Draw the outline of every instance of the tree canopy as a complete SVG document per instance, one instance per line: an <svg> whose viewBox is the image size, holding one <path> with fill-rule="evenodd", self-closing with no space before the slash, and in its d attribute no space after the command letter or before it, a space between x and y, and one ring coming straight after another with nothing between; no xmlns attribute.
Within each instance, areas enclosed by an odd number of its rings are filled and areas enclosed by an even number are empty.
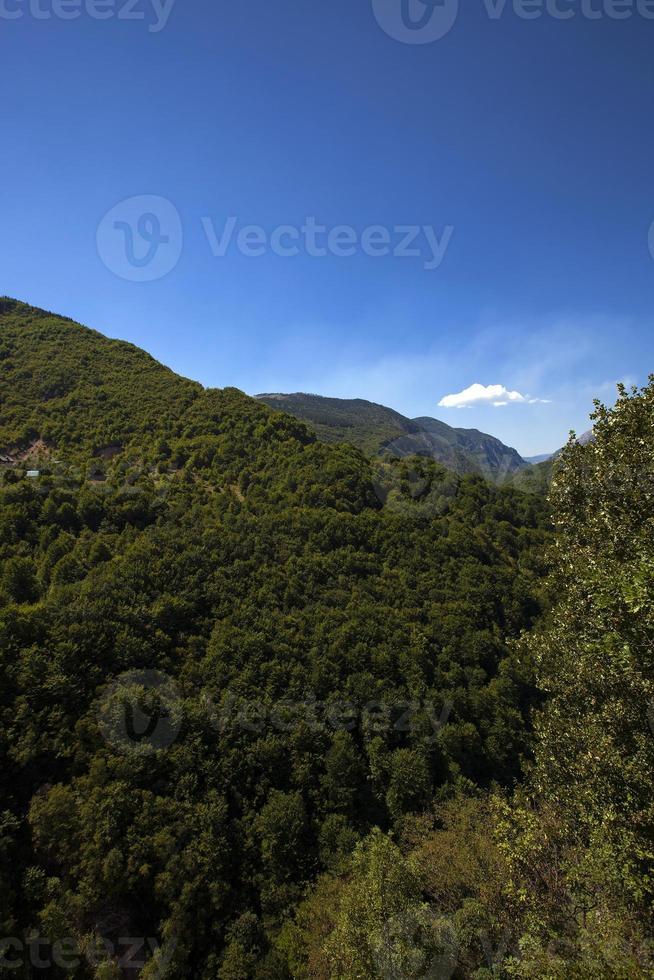
<svg viewBox="0 0 654 980"><path fill-rule="evenodd" d="M652 975L653 665L654 382L641 391L621 391L615 409L597 406L593 443L568 445L558 461L550 499L449 472L429 459L371 459L352 446L322 444L302 423L232 389L210 390L178 377L141 351L7 299L0 306L0 678L2 804L0 811L0 921L26 976L34 941L52 976L117 977L126 969L125 937L142 937L140 976L236 978L535 977L636 977ZM64 961L62 942L74 944L74 963Z"/></svg>

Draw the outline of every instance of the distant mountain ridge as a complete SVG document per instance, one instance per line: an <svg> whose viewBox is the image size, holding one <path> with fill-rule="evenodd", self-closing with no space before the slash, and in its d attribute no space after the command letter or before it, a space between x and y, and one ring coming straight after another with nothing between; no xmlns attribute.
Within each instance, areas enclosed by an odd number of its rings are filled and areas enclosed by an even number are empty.
<svg viewBox="0 0 654 980"><path fill-rule="evenodd" d="M564 446L553 453L539 457L531 457L526 461L530 464L526 469L515 474L511 479L512 485L523 491L541 493L546 493L552 481L557 463L564 450ZM595 441L594 430L590 429L576 438L576 442L584 447Z"/></svg>
<svg viewBox="0 0 654 980"><path fill-rule="evenodd" d="M361 399L340 399L304 393L266 393L255 396L269 406L294 416L312 427L320 440L328 443L349 442L369 455L379 454L386 451L400 457L414 455L429 457L460 474L478 473L496 482L501 482L529 466L516 450L503 444L499 439L475 429L454 428L439 420L428 417L410 419L387 407Z"/></svg>
<svg viewBox="0 0 654 980"><path fill-rule="evenodd" d="M526 462L532 465L536 465L550 460L553 454L551 453L544 453L535 456L525 457L524 458Z"/></svg>

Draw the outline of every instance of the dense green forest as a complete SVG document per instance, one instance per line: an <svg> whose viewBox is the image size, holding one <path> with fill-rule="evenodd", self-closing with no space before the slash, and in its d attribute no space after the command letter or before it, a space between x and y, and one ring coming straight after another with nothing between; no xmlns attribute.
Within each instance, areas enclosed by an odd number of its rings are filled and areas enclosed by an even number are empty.
<svg viewBox="0 0 654 980"><path fill-rule="evenodd" d="M7 298L0 302L0 757L0 910L3 975L33 976L35 954L53 977L325 978L649 976L654 824L652 703L654 388L622 395L615 410L598 409L595 444L567 447L558 466L551 499L452 473L430 459L372 459L351 445L323 445L303 423L233 389L207 390L168 371L141 350Z"/></svg>

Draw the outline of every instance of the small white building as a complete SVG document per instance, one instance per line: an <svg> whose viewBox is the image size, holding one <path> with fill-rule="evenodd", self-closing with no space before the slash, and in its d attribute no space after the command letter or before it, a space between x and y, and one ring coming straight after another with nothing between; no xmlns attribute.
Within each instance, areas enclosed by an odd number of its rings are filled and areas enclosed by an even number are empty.
<svg viewBox="0 0 654 980"><path fill-rule="evenodd" d="M41 475L39 470L29 470L25 473L27 477L32 479L37 478Z"/></svg>

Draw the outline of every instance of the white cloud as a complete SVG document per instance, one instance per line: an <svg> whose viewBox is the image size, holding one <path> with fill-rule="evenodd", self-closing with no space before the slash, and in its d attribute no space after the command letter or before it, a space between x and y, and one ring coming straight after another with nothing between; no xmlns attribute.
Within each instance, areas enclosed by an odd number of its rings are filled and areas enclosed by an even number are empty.
<svg viewBox="0 0 654 980"><path fill-rule="evenodd" d="M474 405L490 404L495 407L503 407L509 404L520 403L526 403L533 404L547 401L541 399L531 398L515 390L509 390L503 385L498 384L485 386L478 383L474 383L459 393L446 395L439 401L439 407L450 408L468 408Z"/></svg>

